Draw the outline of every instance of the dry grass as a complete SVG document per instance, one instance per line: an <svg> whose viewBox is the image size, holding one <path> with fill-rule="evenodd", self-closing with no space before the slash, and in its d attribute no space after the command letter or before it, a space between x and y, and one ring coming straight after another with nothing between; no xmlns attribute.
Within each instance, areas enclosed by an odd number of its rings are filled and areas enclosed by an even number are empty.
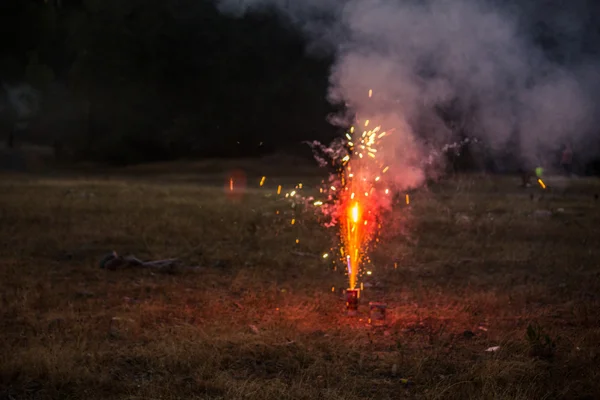
<svg viewBox="0 0 600 400"><path fill-rule="evenodd" d="M467 177L412 194L411 206L398 205L394 212L394 228L388 231L373 258L376 265L361 305L370 300L385 301L390 307L386 326L370 327L363 318L345 318L341 292L331 293L331 286L343 287L345 281L323 259L300 256L293 251L319 255L333 239L308 217L291 227L287 207L266 189L250 190L240 202L229 201L218 187L164 179L3 177L0 184L0 285L2 300L0 327L0 398L73 399L188 399L192 398L257 399L580 399L600 398L600 203L593 196L599 186L592 181L556 182L554 191L518 190L515 182ZM178 257L202 269L163 274L137 270L107 271L99 269L98 260L112 249L150 259ZM541 215L537 210L554 210L553 216ZM490 346L501 346L497 352L485 352Z"/></svg>

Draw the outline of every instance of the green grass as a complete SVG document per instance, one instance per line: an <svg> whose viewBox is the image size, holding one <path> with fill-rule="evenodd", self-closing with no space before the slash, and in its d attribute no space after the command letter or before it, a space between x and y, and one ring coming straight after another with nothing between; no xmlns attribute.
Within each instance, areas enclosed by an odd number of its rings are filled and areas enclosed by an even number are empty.
<svg viewBox="0 0 600 400"><path fill-rule="evenodd" d="M105 171L103 177L69 177L3 176L0 185L0 338L0 399L186 399L195 398L256 399L600 399L600 203L592 196L600 190L597 182L585 180L548 182L551 190L517 189L518 180L468 176L411 193L411 205L397 204L372 258L374 265L361 301L360 317L346 318L342 292L346 279L320 257L334 241L333 232L322 229L311 215L301 215L292 227L290 205L273 194L276 186L287 179L267 178L268 187L258 188L259 167L244 198L235 202L224 195L222 175L209 180L188 169L179 174L161 174L151 169L132 178ZM111 250L145 259L179 258L197 270L180 269L169 274L137 269L113 271L100 269L97 262ZM370 300L387 302L389 309L385 326L368 325L366 306ZM485 352L491 346L501 346L497 352ZM535 210L552 210L548 217ZM288 178L288 188L299 180Z"/></svg>

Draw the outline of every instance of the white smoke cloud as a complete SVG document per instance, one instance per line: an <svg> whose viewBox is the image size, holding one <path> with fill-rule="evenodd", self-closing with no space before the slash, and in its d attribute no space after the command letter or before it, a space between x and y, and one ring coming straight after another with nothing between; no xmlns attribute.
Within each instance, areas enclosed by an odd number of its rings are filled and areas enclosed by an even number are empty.
<svg viewBox="0 0 600 400"><path fill-rule="evenodd" d="M574 62L581 51L576 39L581 34L577 18L585 17L585 4L579 2L572 12L555 13L549 18L553 29L563 30L568 37L561 46L572 62L561 65L550 60L525 32L543 17L539 8L505 3L499 5L473 0L345 0L216 0L221 11L238 15L272 6L289 22L303 30L311 43L333 49L336 53L336 60L331 73L329 99L334 102L345 101L360 115L370 115L387 127L396 126L394 144L386 146L387 156L400 171L412 167L411 185L424 177L417 169L423 159L421 137L427 137L431 142L445 143L450 130L434 110L435 106L453 101L461 109L470 111L469 127L473 134L480 137L494 149L501 149L518 131L522 154L534 164L541 145L556 145L568 140L575 143L595 132L595 98L600 80L589 60ZM375 95L370 100L367 95L370 88Z"/></svg>

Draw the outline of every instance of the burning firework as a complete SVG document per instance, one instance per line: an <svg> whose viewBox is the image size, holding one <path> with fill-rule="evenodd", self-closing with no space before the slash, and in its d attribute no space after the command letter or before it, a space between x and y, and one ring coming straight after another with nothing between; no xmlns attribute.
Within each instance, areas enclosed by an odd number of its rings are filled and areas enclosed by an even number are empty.
<svg viewBox="0 0 600 400"><path fill-rule="evenodd" d="M378 156L378 145L390 132L384 130L367 119L350 128L343 140L327 148L318 143L312 143L313 150L318 150L317 159L321 165L327 165L327 161L322 155L338 166L338 170L319 191L328 197L325 201L315 200L312 205L319 207L327 219L326 226L336 226L339 230L340 243L339 248L340 259L349 278L349 291L357 290L358 281L361 275L362 266L368 261L368 251L376 240L381 224L382 212L390 202L391 191L385 185L384 176L389 169ZM372 96L371 89L368 97Z"/></svg>
<svg viewBox="0 0 600 400"><path fill-rule="evenodd" d="M343 163L340 169L340 187L333 190L340 193L336 205L342 244L340 251L346 265L349 278L349 289L355 289L357 284L362 262L367 258L367 251L375 238L380 227L380 218L383 205L388 202L382 202L382 196L388 196L390 191L382 187L381 176L386 167L377 161L377 140L383 138L386 134L379 126L368 130L369 120L365 120L363 133L355 134L355 129L351 128L347 135L349 152L343 159Z"/></svg>
<svg viewBox="0 0 600 400"><path fill-rule="evenodd" d="M339 257L329 257L330 253L323 254L323 259L331 259L336 267L341 263L348 276L347 305L349 315L355 314L358 299L363 288L359 281L365 265L370 262L368 255L373 245L378 239L383 213L392 204L392 191L385 184L389 169L380 156L380 146L388 135L393 133L367 119L357 121L340 140L335 141L328 147L316 142L309 143L320 166L337 166L337 170L319 189L320 198L306 197L302 194L302 184L296 185L293 190L285 193L285 198L291 201L295 217L291 219L291 225L295 225L298 211L313 208L322 218L325 227L334 227L338 229L339 242L330 254L339 254ZM283 194L281 186L277 186L277 194ZM410 204L410 197L405 195L406 204ZM369 98L374 94L369 89ZM372 271L366 271L369 276Z"/></svg>

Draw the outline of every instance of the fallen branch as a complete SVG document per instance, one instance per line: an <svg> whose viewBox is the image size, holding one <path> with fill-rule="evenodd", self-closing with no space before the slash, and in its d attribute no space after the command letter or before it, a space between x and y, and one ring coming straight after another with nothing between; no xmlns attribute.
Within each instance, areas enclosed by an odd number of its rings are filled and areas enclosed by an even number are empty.
<svg viewBox="0 0 600 400"><path fill-rule="evenodd" d="M113 271L118 270L137 268L146 268L160 272L171 273L178 269L184 268L187 269L197 269L200 267L182 267L179 259L168 259L148 261L143 261L131 255L129 256L119 256L114 250L112 253L104 257L100 262L100 268Z"/></svg>
<svg viewBox="0 0 600 400"><path fill-rule="evenodd" d="M296 251L291 251L291 254L294 255L304 257L317 258L317 259L320 257L314 254L304 252Z"/></svg>

